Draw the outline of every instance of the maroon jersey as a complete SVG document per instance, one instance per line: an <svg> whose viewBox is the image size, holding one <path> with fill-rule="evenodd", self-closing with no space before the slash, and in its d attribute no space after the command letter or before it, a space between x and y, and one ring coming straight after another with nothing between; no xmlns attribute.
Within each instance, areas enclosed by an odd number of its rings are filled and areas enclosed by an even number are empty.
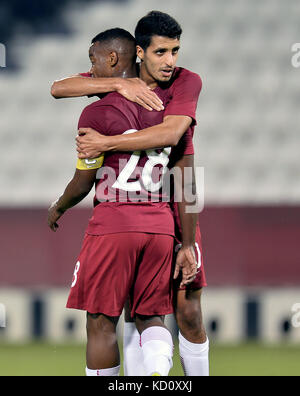
<svg viewBox="0 0 300 396"><path fill-rule="evenodd" d="M155 92L163 101L165 108L165 112L148 111L116 94L107 95L103 100L92 104L85 109L80 119L79 127L91 127L106 135L129 133L155 125L160 124L166 115L184 115L193 118L192 125L175 148L168 148L157 150L148 150L144 152L124 153L106 153L104 165L98 172L98 180L96 186L96 194L94 215L89 224L88 232L98 235L117 232L150 232L174 235L174 220L170 218L170 207L168 203L173 199L161 188L166 168L171 167L184 155L194 154L193 141L194 126L196 125L196 111L198 99L202 85L200 77L196 74L181 68L176 68L170 82L156 88ZM180 223L176 205L174 206L177 229Z"/></svg>
<svg viewBox="0 0 300 396"><path fill-rule="evenodd" d="M86 72L84 73L79 73L80 76L85 77L92 78L92 74L90 72Z"/></svg>
<svg viewBox="0 0 300 396"><path fill-rule="evenodd" d="M92 235L100 235L124 232L138 232L174 235L174 218L168 201L159 200L161 180L152 180L153 169L158 164L165 169L169 161L170 148L162 150L147 152L139 152L129 153L115 152L106 153L103 166L97 171L96 191L93 216L90 221L87 232ZM139 105L128 101L117 93L111 93L101 100L90 105L85 108L80 118L78 127L90 127L106 135L114 135L134 132L141 129L139 118ZM153 199L148 199L150 194Z"/></svg>
<svg viewBox="0 0 300 396"><path fill-rule="evenodd" d="M165 117L169 115L179 115L191 117L193 121L191 126L193 131L196 124L196 113L199 96L202 88L202 81L199 75L181 67L177 67L174 71L173 75L170 81L157 87L154 91L158 96L164 97L165 109L163 115Z"/></svg>
<svg viewBox="0 0 300 396"><path fill-rule="evenodd" d="M202 88L202 81L200 76L186 69L177 67L175 70L172 79L168 83L158 86L154 91L160 98L163 102L166 110L162 112L153 111L151 112L141 107L139 118L143 129L163 122L163 118L169 115L177 115L188 116L193 119L191 126L183 136L179 143L172 151L168 167L172 168L183 155L194 155L194 149L193 143L194 129L196 125L196 113L199 96ZM172 196L170 198L175 220L176 234L177 238L181 241L181 227L177 204L173 202Z"/></svg>

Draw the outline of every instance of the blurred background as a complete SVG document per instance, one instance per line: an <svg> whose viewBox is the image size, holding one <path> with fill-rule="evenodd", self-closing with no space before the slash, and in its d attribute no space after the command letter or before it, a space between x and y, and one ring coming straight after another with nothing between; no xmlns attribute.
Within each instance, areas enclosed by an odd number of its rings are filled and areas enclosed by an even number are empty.
<svg viewBox="0 0 300 396"><path fill-rule="evenodd" d="M63 191L68 181L72 178L76 162L75 138L79 116L83 108L95 99L82 98L56 101L50 95L51 84L54 80L89 70L88 48L91 40L97 33L112 27L121 27L133 32L137 21L150 10L169 12L183 26L182 47L178 65L194 71L202 77L203 87L198 108L198 124L195 135L196 165L205 169L205 210L200 214L205 265L209 287L204 291L203 312L208 334L211 341L211 371L213 375L300 375L300 318L298 314L300 299L300 158L299 154L300 140L300 71L292 61L292 45L300 41L300 4L298 0L122 0L117 1L83 0L40 1L34 0L2 0L0 6L0 105L1 166L0 175L0 350L1 356L0 375L32 375L45 373L79 375L84 373L85 313L64 309L85 228L92 211L92 193L79 207L64 215L58 234L53 234L47 227L47 208ZM176 360L173 375L182 375L180 365ZM168 321L176 339L176 327L171 316ZM122 320L119 326L120 337L122 333Z"/></svg>

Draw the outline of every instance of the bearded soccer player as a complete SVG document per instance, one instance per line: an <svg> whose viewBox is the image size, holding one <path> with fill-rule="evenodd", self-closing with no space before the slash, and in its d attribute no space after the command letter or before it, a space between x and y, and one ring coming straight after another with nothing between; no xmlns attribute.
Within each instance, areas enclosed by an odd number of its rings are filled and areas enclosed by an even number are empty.
<svg viewBox="0 0 300 396"><path fill-rule="evenodd" d="M131 135L113 136L102 136L89 129L83 129L84 136L78 137L78 148L81 158L96 157L103 152L144 150L159 147L176 146L184 134L190 127L192 133L196 122L195 116L198 98L201 88L201 81L199 77L185 69L176 68L176 64L180 42L181 28L174 19L167 15L159 12L151 12L139 22L136 29L137 53L141 60L140 77L152 90L151 99L147 91L137 93L137 80L127 79L128 85L124 89L125 93L117 90L131 100L139 101L138 97L145 95L141 104L147 109L146 102L158 111L160 105L153 93L158 93L161 86L168 84L170 94L165 104L165 112L160 112L158 118L156 111L149 112L148 116L154 114L157 125ZM209 371L208 357L209 343L204 327L201 310L201 299L202 289L206 284L203 266L201 239L199 224L197 224L196 252L200 268L195 282L186 288L179 288L175 301L176 319L180 330L179 339L180 352L184 370L186 375L208 375ZM65 79L54 84L52 91L57 96L81 96L116 90L116 86L120 88L120 80L97 78L90 79L79 77ZM124 351L126 362L126 371L128 375L134 375L139 352L139 336L135 332L134 324L128 323L125 325L124 344ZM178 214L178 207L174 205L178 243L182 243L181 226ZM101 63L99 55L95 53L91 74L95 77L101 77L97 72L97 64ZM145 127L155 124L145 122ZM135 85L130 93L129 85Z"/></svg>

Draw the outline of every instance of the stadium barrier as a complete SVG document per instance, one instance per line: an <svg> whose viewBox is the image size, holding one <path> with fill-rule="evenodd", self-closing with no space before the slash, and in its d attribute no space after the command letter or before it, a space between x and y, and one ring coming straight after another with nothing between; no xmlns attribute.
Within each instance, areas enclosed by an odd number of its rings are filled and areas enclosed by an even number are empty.
<svg viewBox="0 0 300 396"><path fill-rule="evenodd" d="M209 288L203 292L203 312L205 325L210 339L214 342L235 344L251 340L261 341L265 343L300 343L300 289L280 288L265 289L231 288ZM69 290L65 288L56 288L45 290L34 290L9 288L0 290L0 307L5 307L6 321L6 326L0 329L0 342L26 342L36 340L43 340L55 343L83 343L86 339L86 316L85 312L67 309L65 307ZM174 337L177 337L177 327L173 315L169 315L166 322ZM121 317L118 327L118 335L121 340L123 332L123 317Z"/></svg>
<svg viewBox="0 0 300 396"><path fill-rule="evenodd" d="M300 303L299 274L300 251L298 247L300 218L300 207L234 207L207 207L200 217L200 225L202 230L204 263L207 277L208 285L203 294L203 309L205 322L210 338L223 342L239 342L251 339L269 342L300 342L300 316L298 307ZM0 291L0 302L2 309L2 324L5 319L6 326L0 327L0 340L15 341L21 342L32 339L46 339L54 342L67 341L82 342L85 338L85 317L83 313L65 309L66 300L86 227L92 209L74 209L65 215L58 233L51 232L47 226L47 208L35 209L0 209L1 264ZM176 335L176 326L170 317L170 325ZM122 320L117 331L122 334Z"/></svg>
<svg viewBox="0 0 300 396"><path fill-rule="evenodd" d="M204 263L209 287L300 287L299 273L300 251L298 246L300 221L300 207L287 206L273 207L230 206L226 207L206 207L200 216L200 226L202 233ZM75 265L77 261L87 224L92 212L91 208L81 208L70 210L63 218L58 233L53 233L47 226L47 208L36 208L30 209L15 208L11 209L0 209L1 270L0 287L8 286L29 288L39 286L50 288L70 286Z"/></svg>

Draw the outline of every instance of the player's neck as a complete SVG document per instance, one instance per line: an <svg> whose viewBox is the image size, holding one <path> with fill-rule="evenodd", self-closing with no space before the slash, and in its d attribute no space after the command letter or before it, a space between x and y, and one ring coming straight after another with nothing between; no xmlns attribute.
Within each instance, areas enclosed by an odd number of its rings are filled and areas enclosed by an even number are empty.
<svg viewBox="0 0 300 396"><path fill-rule="evenodd" d="M139 75L140 79L141 79L146 83L149 88L154 89L158 86L158 84L156 80L154 80L152 76L148 73L144 64L142 63L140 63L140 70Z"/></svg>
<svg viewBox="0 0 300 396"><path fill-rule="evenodd" d="M134 64L133 66L126 68L117 76L115 77L129 78L133 78L138 77L138 73L137 72L136 67Z"/></svg>

